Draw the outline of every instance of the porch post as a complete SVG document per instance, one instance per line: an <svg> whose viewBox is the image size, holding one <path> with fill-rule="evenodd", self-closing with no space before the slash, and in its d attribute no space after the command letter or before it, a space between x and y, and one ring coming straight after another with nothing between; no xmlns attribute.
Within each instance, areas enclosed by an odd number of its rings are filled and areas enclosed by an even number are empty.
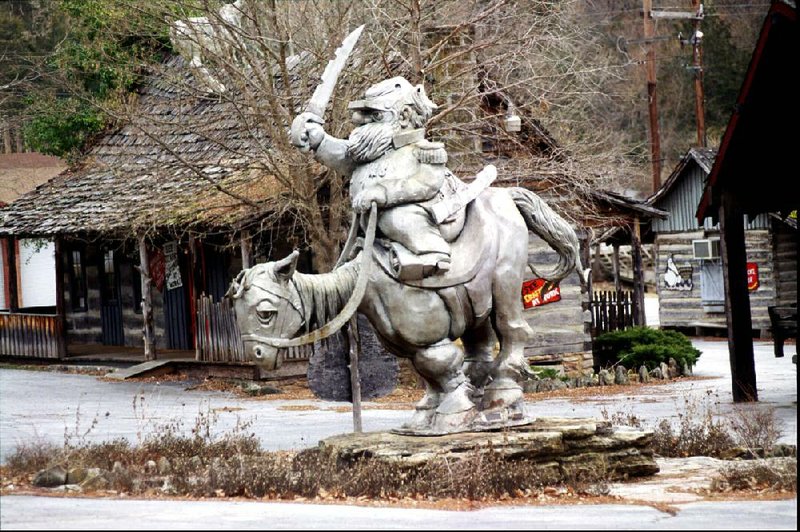
<svg viewBox="0 0 800 532"><path fill-rule="evenodd" d="M620 268L620 255L619 257L620 245L617 243L613 243L613 277L615 292L618 293L621 291Z"/></svg>
<svg viewBox="0 0 800 532"><path fill-rule="evenodd" d="M729 351L732 379L732 393L734 402L758 401L752 335L752 324L750 300L747 285L745 236L743 212L735 206L735 200L728 191L723 191L719 211L721 238L721 251L722 255Z"/></svg>
<svg viewBox="0 0 800 532"><path fill-rule="evenodd" d="M250 237L249 231L243 230L241 233L241 241L240 241L242 261L242 269L253 267L253 262L252 241Z"/></svg>
<svg viewBox="0 0 800 532"><path fill-rule="evenodd" d="M152 308L152 298L151 289L152 281L149 268L149 260L144 233L143 232L138 234L138 242L140 262L141 291L142 295L142 311L144 350L145 360L156 360L156 350Z"/></svg>
<svg viewBox="0 0 800 532"><path fill-rule="evenodd" d="M188 240L189 254L189 291L190 324L192 335L192 343L194 347L196 360L200 360L201 355L199 347L198 336L197 305L198 299L204 295L203 284L205 280L201 266L198 262L197 251L198 242L193 235L190 235Z"/></svg>
<svg viewBox="0 0 800 532"><path fill-rule="evenodd" d="M7 281L8 285L9 301L8 303L10 312L14 313L19 311L19 295L18 288L19 284L17 264L18 250L18 246L16 237L10 237L7 241L8 278Z"/></svg>
<svg viewBox="0 0 800 532"><path fill-rule="evenodd" d="M63 241L59 236L54 239L55 284L56 296L56 311L58 327L57 335L58 337L58 354L59 358L66 356L66 320L64 299L64 293L65 285L64 280L65 272L64 268Z"/></svg>
<svg viewBox="0 0 800 532"><path fill-rule="evenodd" d="M642 264L641 235L640 221L637 216L633 222L631 244L632 242L632 255L633 277L634 286L633 295L636 306L636 312L634 316L636 325L645 326L646 322L644 308L644 277Z"/></svg>

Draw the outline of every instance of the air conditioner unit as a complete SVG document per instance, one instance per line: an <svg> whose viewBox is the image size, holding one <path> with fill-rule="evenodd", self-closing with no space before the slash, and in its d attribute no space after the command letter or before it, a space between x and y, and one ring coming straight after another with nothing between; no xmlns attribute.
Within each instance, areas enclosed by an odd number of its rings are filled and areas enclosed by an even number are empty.
<svg viewBox="0 0 800 532"><path fill-rule="evenodd" d="M693 255L695 259L715 259L720 257L720 241L717 237L712 239L706 239L694 240L692 241Z"/></svg>

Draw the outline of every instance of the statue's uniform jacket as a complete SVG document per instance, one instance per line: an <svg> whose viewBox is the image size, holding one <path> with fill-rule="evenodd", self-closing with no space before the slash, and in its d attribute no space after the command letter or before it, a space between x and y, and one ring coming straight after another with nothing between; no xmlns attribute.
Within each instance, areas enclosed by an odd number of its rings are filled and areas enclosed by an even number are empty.
<svg viewBox="0 0 800 532"><path fill-rule="evenodd" d="M415 254L434 253L449 254L450 246L443 238L430 213L428 207L456 190L462 183L450 173L446 166L447 154L442 144L428 141L419 135L405 143L401 134L395 139L394 147L374 161L358 164L346 156L347 142L327 135L316 151L316 158L325 165L345 175L350 174L350 193L352 201L366 191L377 192L377 197L385 197L386 201L380 208L378 227L384 236L403 245Z"/></svg>

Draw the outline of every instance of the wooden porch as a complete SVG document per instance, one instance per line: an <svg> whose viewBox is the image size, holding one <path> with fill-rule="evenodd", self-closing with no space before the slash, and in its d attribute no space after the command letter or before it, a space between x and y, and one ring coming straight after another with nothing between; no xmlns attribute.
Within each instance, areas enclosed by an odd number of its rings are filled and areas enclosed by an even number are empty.
<svg viewBox="0 0 800 532"><path fill-rule="evenodd" d="M66 346L66 355L63 360L77 362L113 362L140 363L145 361L144 351L143 347L96 345L98 344L72 344ZM195 350L180 350L158 349L157 354L157 360L195 360Z"/></svg>

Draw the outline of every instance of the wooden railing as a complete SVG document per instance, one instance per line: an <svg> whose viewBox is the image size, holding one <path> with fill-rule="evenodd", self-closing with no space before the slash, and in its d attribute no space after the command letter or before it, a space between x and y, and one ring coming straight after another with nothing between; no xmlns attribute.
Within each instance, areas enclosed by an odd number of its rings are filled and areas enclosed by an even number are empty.
<svg viewBox="0 0 800 532"><path fill-rule="evenodd" d="M606 332L625 329L639 324L636 318L638 311L635 299L630 291L594 291L591 303L593 318L593 337Z"/></svg>
<svg viewBox="0 0 800 532"><path fill-rule="evenodd" d="M23 357L46 358L58 358L64 355L66 351L63 330L63 323L59 316L53 315L29 314L10 314L0 313L0 355Z"/></svg>
<svg viewBox="0 0 800 532"><path fill-rule="evenodd" d="M202 295L197 301L197 322L195 343L196 347L196 359L207 362L252 363L249 354L245 354L233 308L229 300L225 298L218 302L214 302L211 296ZM297 348L292 348L283 354L284 360L293 360L300 361L309 359L313 351L312 346L302 346Z"/></svg>

